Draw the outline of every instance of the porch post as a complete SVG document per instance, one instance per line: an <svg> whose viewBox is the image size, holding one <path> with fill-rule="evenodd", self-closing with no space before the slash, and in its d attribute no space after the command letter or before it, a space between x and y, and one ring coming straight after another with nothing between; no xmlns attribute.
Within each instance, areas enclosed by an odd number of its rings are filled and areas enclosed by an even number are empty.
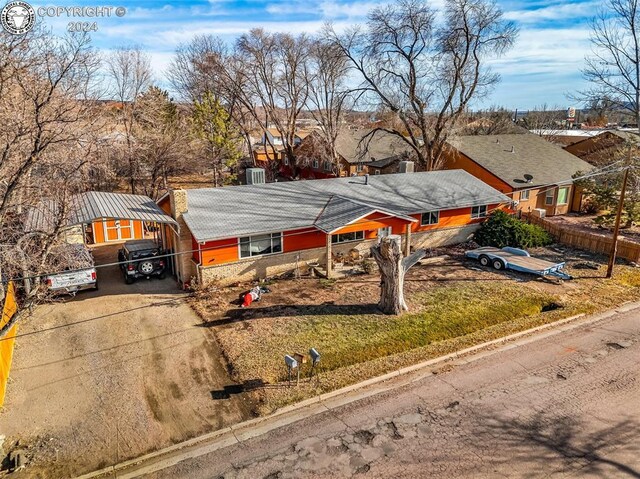
<svg viewBox="0 0 640 479"><path fill-rule="evenodd" d="M326 238L326 253L327 257L326 270L327 278L330 278L332 275L332 235L327 233Z"/></svg>
<svg viewBox="0 0 640 479"><path fill-rule="evenodd" d="M410 255L411 241L411 223L408 223L405 228L405 236L404 253L405 257Z"/></svg>

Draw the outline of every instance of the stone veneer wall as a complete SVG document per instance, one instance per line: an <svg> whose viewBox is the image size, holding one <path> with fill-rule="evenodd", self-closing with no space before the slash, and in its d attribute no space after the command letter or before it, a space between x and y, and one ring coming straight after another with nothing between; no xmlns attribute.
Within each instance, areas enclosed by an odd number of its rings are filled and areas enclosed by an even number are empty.
<svg viewBox="0 0 640 479"><path fill-rule="evenodd" d="M320 263L323 268L326 264L326 247L293 252L243 259L236 262L213 266L205 267L198 266L198 279L205 285L215 281L221 285L227 285L232 283L262 279L294 270L296 266L296 257L301 265L311 262ZM430 248L465 242L470 239L479 226L477 224L463 227L442 229L416 233L412 233L411 242L413 248ZM346 253L353 248L357 249L363 254L368 254L370 247L375 244L378 240L368 240L356 243L333 244L332 249L333 253L341 252Z"/></svg>

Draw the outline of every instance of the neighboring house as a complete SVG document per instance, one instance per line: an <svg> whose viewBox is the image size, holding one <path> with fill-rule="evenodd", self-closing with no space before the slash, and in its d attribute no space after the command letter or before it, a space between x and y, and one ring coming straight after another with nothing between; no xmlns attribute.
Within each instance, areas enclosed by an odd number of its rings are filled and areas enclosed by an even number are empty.
<svg viewBox="0 0 640 479"><path fill-rule="evenodd" d="M309 135L296 147L295 152L297 163L297 172L285 161L281 162L280 173L284 176L312 179L340 177L360 176L373 173L368 169L373 162L385 162L410 158L412 152L409 146L398 136L382 131L378 131L371 136L371 129L342 129L338 135L336 141L336 151L339 157L336 165L329 161L326 144L318 132L314 132Z"/></svg>
<svg viewBox="0 0 640 479"><path fill-rule="evenodd" d="M286 157L284 146L284 139L280 132L275 128L271 127L264 131L261 138L253 147L253 153L255 161L265 163L271 161L280 161ZM299 130L294 137L294 147L300 144L305 137L309 135L309 131Z"/></svg>
<svg viewBox="0 0 640 479"><path fill-rule="evenodd" d="M582 192L573 186L572 176L577 173L590 171L593 167L586 162L538 136L533 134L514 134L510 135L492 135L460 136L450 141L445 152L445 169L463 169L498 190L508 195L516 202L518 211L529 212L542 209L547 216L564 214L570 211L579 211L582 200Z"/></svg>
<svg viewBox="0 0 640 479"><path fill-rule="evenodd" d="M400 161L406 161L406 156L402 155L393 156L379 160L373 161L367 164L367 170L370 175L392 174L400 172Z"/></svg>
<svg viewBox="0 0 640 479"><path fill-rule="evenodd" d="M174 217L180 226L180 241L177 246L179 279L186 283L194 276L203 285L217 280L220 284L259 279L292 270L303 263L315 262L326 266L330 272L332 254L356 249L365 253L381 237L390 233L403 235L403 247L406 254L413 247L430 247L467 241L490 211L510 201L507 197L466 172L460 170L289 182L189 190L173 190L158 202L160 207Z"/></svg>
<svg viewBox="0 0 640 479"><path fill-rule="evenodd" d="M531 133L539 136L553 143L563 146L571 145L584 139L589 138L600 133L599 130L566 129L557 128L559 129L538 129L530 130Z"/></svg>
<svg viewBox="0 0 640 479"><path fill-rule="evenodd" d="M621 155L625 154L625 149L629 142L635 145L636 151L640 146L640 135L631 132L612 130L608 130L587 138L565 147L564 149L594 166L601 166L609 164L616 160L621 159Z"/></svg>

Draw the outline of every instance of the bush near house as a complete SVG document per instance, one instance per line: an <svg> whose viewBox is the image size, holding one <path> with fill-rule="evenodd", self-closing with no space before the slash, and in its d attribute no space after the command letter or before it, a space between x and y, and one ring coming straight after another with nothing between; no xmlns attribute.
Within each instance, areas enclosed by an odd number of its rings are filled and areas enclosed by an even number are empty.
<svg viewBox="0 0 640 479"><path fill-rule="evenodd" d="M523 248L529 248L549 245L552 241L552 237L544 229L539 226L526 223L512 216L501 210L496 210L481 226L475 235L474 240L481 246L492 246L500 248L508 246Z"/></svg>

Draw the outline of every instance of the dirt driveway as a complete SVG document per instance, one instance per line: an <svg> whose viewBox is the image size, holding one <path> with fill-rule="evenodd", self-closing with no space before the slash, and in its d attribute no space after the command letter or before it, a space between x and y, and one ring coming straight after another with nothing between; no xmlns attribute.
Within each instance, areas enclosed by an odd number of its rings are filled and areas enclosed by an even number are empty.
<svg viewBox="0 0 640 479"><path fill-rule="evenodd" d="M177 289L173 279L140 281L132 285L125 285L116 266L99 269L100 291L82 292L75 298L39 307L32 316L20 326L5 408L0 415L0 434L6 435L5 452L18 442L32 458L26 470L15 477L69 477L130 458L144 453L246 419L252 407L236 394L225 400L212 400L212 392L231 384L214 338L207 328L200 327L201 321L187 304L185 295ZM95 251L98 264L111 262L117 256L114 247Z"/></svg>

